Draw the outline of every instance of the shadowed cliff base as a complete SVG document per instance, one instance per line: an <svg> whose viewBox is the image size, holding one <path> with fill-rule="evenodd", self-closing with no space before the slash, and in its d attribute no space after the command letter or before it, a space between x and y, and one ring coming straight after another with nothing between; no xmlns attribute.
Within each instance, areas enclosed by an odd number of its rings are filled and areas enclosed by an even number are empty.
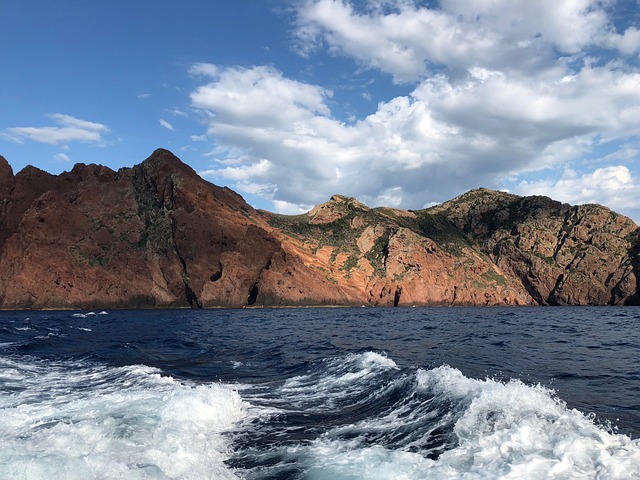
<svg viewBox="0 0 640 480"><path fill-rule="evenodd" d="M233 191L210 184L166 149L159 149L139 165L114 171L104 166L79 164L57 177L30 166L15 174L4 158L0 157L0 309L91 308L206 308L210 307L352 305L389 306L438 305L616 305L640 303L637 280L640 246L638 227L628 218L599 205L570 206L545 197L523 197L479 188L433 208L409 211L387 208L370 208L352 198L337 195L303 215L288 216L255 210Z"/></svg>

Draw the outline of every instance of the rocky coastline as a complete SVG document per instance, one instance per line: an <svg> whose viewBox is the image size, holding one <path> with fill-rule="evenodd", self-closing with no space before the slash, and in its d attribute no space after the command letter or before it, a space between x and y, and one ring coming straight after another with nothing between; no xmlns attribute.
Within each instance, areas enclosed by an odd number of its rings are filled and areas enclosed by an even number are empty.
<svg viewBox="0 0 640 480"><path fill-rule="evenodd" d="M337 195L303 215L287 216L254 209L237 193L207 182L169 151L160 148L139 165L114 171L104 166L77 164L71 171L55 176L30 166L15 174L6 160L0 156L0 309L62 309L268 307L288 306L557 305L638 305L639 229L631 219L598 205L570 206L545 197L525 197L484 189L473 190L433 208L408 211L381 207L372 209L350 197Z"/></svg>

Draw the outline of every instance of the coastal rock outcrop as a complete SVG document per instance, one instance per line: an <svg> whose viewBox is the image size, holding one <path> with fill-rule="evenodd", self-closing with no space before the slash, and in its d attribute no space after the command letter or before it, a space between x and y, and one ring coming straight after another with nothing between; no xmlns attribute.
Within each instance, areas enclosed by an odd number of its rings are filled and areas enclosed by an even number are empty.
<svg viewBox="0 0 640 480"><path fill-rule="evenodd" d="M568 206L544 197L522 197L480 188L431 209L409 211L387 208L370 208L353 198L337 195L303 215L287 216L256 210L233 191L209 183L167 150L159 149L138 166L114 171L104 166L77 164L71 171L55 176L30 166L15 174L5 159L0 156L0 308L129 308L339 305L405 306L416 305L595 305L640 303L637 278L640 241L637 227L630 219L597 205Z"/></svg>
<svg viewBox="0 0 640 480"><path fill-rule="evenodd" d="M431 214L444 216L463 232L468 241L478 245L498 267L520 281L538 305L610 305L638 302L637 267L639 238L637 225L628 218L596 204L572 206L539 196L521 197L479 188L433 209Z"/></svg>

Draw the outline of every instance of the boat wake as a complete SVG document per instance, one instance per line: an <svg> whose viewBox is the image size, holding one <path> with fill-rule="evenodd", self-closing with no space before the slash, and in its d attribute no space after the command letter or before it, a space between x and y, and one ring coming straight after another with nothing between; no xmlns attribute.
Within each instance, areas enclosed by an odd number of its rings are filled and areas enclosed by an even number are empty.
<svg viewBox="0 0 640 480"><path fill-rule="evenodd" d="M236 478L225 464L228 441L223 434L246 415L247 405L235 390L219 384L189 385L161 375L158 369L137 365L117 368L86 365L81 363L29 361L0 359L0 436L3 440L0 452L0 478L12 479L163 478Z"/></svg>
<svg viewBox="0 0 640 480"><path fill-rule="evenodd" d="M473 479L490 478L619 479L640 478L640 443L601 424L591 415L570 408L549 389L515 380L473 379L446 365L431 369L401 368L383 353L367 351L301 365L296 373L274 382L245 385L178 380L148 366L108 367L80 361L47 361L26 356L0 358L0 466L0 478L74 478L291 479Z"/></svg>
<svg viewBox="0 0 640 480"><path fill-rule="evenodd" d="M430 369L399 369L392 360L378 353L367 352L325 361L310 367L309 372L286 381L283 385L263 391L256 389L243 393L255 409L261 407L263 413L244 425L236 441L236 452L230 463L240 469L240 476L245 478L408 479L555 478L600 478L619 479L640 478L640 443L596 423L595 417L569 408L549 389L516 381L478 380L465 377L459 370L446 366Z"/></svg>

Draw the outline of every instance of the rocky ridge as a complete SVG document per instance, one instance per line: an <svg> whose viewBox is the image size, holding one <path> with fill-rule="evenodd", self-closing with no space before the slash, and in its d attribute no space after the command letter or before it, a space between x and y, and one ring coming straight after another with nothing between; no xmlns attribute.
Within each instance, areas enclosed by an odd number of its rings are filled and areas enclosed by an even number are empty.
<svg viewBox="0 0 640 480"><path fill-rule="evenodd" d="M522 197L479 188L431 209L408 211L386 208L369 208L353 198L337 195L303 215L286 216L253 209L235 192L206 182L168 150L158 149L141 164L115 172L107 167L80 164L57 177L30 166L15 175L4 158L0 157L0 308L131 308L341 305L401 306L422 305L609 305L640 303L637 280L640 239L637 226L629 219L599 205L569 206L544 197Z"/></svg>

